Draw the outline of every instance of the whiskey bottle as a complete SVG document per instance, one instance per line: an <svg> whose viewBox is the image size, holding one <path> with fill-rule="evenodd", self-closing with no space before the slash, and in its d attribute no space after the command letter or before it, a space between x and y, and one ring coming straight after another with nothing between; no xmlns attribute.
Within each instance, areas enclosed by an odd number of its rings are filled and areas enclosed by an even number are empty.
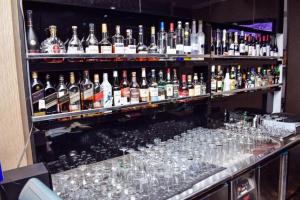
<svg viewBox="0 0 300 200"><path fill-rule="evenodd" d="M103 23L102 26L102 39L99 43L99 45L100 53L105 54L111 54L112 52L112 46L108 39L107 26L107 24Z"/></svg>
<svg viewBox="0 0 300 200"><path fill-rule="evenodd" d="M222 51L221 36L221 30L219 29L217 29L216 34L216 40L215 51L215 55L222 55Z"/></svg>
<svg viewBox="0 0 300 200"><path fill-rule="evenodd" d="M188 96L195 96L195 92L194 87L192 80L192 75L188 75L188 80L187 84L188 90Z"/></svg>
<svg viewBox="0 0 300 200"><path fill-rule="evenodd" d="M137 47L137 53L142 54L147 54L148 52L147 46L144 44L144 40L143 27L142 25L139 25L139 35Z"/></svg>
<svg viewBox="0 0 300 200"><path fill-rule="evenodd" d="M113 44L113 50L112 48L113 53L120 54L124 54L124 38L120 33L120 25L116 25L115 29L116 33L115 34L112 38Z"/></svg>
<svg viewBox="0 0 300 200"><path fill-rule="evenodd" d="M182 22L180 21L179 20L177 24L176 35L176 54L184 54L184 41L183 43L184 37L184 32L182 26Z"/></svg>
<svg viewBox="0 0 300 200"><path fill-rule="evenodd" d="M206 84L204 81L203 73L200 73L200 81L201 91L201 95L205 95L207 93Z"/></svg>
<svg viewBox="0 0 300 200"><path fill-rule="evenodd" d="M129 83L127 77L127 71L125 70L123 70L121 85L121 103L122 105L126 105L129 104L130 100L130 88Z"/></svg>
<svg viewBox="0 0 300 200"><path fill-rule="evenodd" d="M255 88L255 79L256 75L255 70L254 68L251 68L250 74L250 78L249 87L251 88Z"/></svg>
<svg viewBox="0 0 300 200"><path fill-rule="evenodd" d="M53 25L52 24L49 28L50 32L50 37L45 40L41 43L41 52L44 53L48 53L52 54L57 53L66 53L66 49L64 43L58 38L56 34L57 34L57 27Z"/></svg>
<svg viewBox="0 0 300 200"><path fill-rule="evenodd" d="M36 116L45 115L45 105L44 92L44 88L42 84L38 79L38 75L37 72L32 72L32 82L31 87L32 99L32 103L33 115Z"/></svg>
<svg viewBox="0 0 300 200"><path fill-rule="evenodd" d="M194 73L193 82L194 92L194 96L198 96L202 94L202 84L199 83L201 82L199 82L197 73Z"/></svg>
<svg viewBox="0 0 300 200"><path fill-rule="evenodd" d="M81 110L80 93L80 89L76 82L75 81L75 76L74 72L70 72L70 84L68 88L70 100L69 109L70 112L74 111L78 111Z"/></svg>
<svg viewBox="0 0 300 200"><path fill-rule="evenodd" d="M205 53L205 35L203 31L203 22L200 20L199 19L198 26L198 31L197 36L198 34L198 51L199 55L204 55Z"/></svg>
<svg viewBox="0 0 300 200"><path fill-rule="evenodd" d="M57 113L58 107L58 102L56 89L53 86L50 79L50 75L48 73L46 76L45 97L45 104L46 114L52 114Z"/></svg>
<svg viewBox="0 0 300 200"><path fill-rule="evenodd" d="M213 93L217 92L217 81L215 71L215 65L212 65L211 70L211 92Z"/></svg>
<svg viewBox="0 0 300 200"><path fill-rule="evenodd" d="M39 51L39 42L35 33L34 28L33 30L32 15L32 10L27 10L27 30L26 34L27 38L27 45L28 53L38 53Z"/></svg>
<svg viewBox="0 0 300 200"><path fill-rule="evenodd" d="M258 34L256 37L256 44L255 42L256 51L255 56L260 56L261 52L261 45L260 47L261 42L261 38Z"/></svg>
<svg viewBox="0 0 300 200"><path fill-rule="evenodd" d="M186 79L186 75L184 74L182 74L182 78L181 85L179 89L179 97L187 97L189 95L189 91L187 85Z"/></svg>
<svg viewBox="0 0 300 200"><path fill-rule="evenodd" d="M217 92L222 92L223 90L223 80L224 82L223 72L221 68L221 65L218 65L218 74L216 78L217 82Z"/></svg>
<svg viewBox="0 0 300 200"><path fill-rule="evenodd" d="M72 54L82 53L84 52L82 44L77 35L77 26L72 26L73 35L69 42L68 41L68 46L67 53Z"/></svg>
<svg viewBox="0 0 300 200"><path fill-rule="evenodd" d="M237 88L239 89L243 89L243 79L241 71L241 67L242 66L238 65L237 73L236 77L237 76L236 78L237 82Z"/></svg>
<svg viewBox="0 0 300 200"><path fill-rule="evenodd" d="M149 87L150 97L150 101L155 102L153 101L158 101L158 84L156 80L156 78L155 69L152 69L151 72L151 79Z"/></svg>
<svg viewBox="0 0 300 200"><path fill-rule="evenodd" d="M95 30L94 25L95 24L91 23L89 25L89 35L86 40L85 43L86 45L85 52L89 54L95 54L99 53L99 46L98 46L99 44L97 39L95 35Z"/></svg>
<svg viewBox="0 0 300 200"><path fill-rule="evenodd" d="M69 112L69 102L70 104L69 94L68 90L64 82L64 78L63 75L60 75L59 78L59 84L57 88L58 98L58 102L59 112Z"/></svg>
<svg viewBox="0 0 300 200"><path fill-rule="evenodd" d="M127 29L126 32L126 37L124 41L125 49L124 48L125 54L136 54L136 49L137 49L136 45L136 41L132 36L132 29Z"/></svg>
<svg viewBox="0 0 300 200"><path fill-rule="evenodd" d="M257 73L255 79L255 87L259 87L263 86L262 81L261 67L258 67L257 69Z"/></svg>
<svg viewBox="0 0 300 200"><path fill-rule="evenodd" d="M266 56L270 56L270 50L271 48L270 43L270 39L269 35L266 35Z"/></svg>
<svg viewBox="0 0 300 200"><path fill-rule="evenodd" d="M83 79L80 85L81 93L81 101L82 107L81 105L82 110L92 109L93 107L93 96L94 96L93 92L94 88L94 84L90 81L89 77L89 73L88 70L85 70L84 72Z"/></svg>
<svg viewBox="0 0 300 200"><path fill-rule="evenodd" d="M191 35L189 26L189 22L185 22L184 33L184 43L183 41L184 47L184 53L187 54L191 54L191 42L190 38L191 40L190 35Z"/></svg>
<svg viewBox="0 0 300 200"><path fill-rule="evenodd" d="M94 74L94 90L93 103L93 107L96 108L101 108L103 107L104 99L103 88L101 86L99 79L99 74Z"/></svg>
<svg viewBox="0 0 300 200"><path fill-rule="evenodd" d="M108 75L107 73L103 73L103 81L101 85L101 87L103 90L103 107L106 108L112 107L113 101L112 87L108 80Z"/></svg>
<svg viewBox="0 0 300 200"><path fill-rule="evenodd" d="M158 48L158 53L163 54L165 54L167 49L167 33L165 32L164 23L165 22L161 22L160 25L160 31L158 33L158 44L157 42Z"/></svg>
<svg viewBox="0 0 300 200"><path fill-rule="evenodd" d="M163 72L161 69L159 72L158 88L158 100L165 100L166 98L166 94L165 87L166 83L163 76Z"/></svg>
<svg viewBox="0 0 300 200"><path fill-rule="evenodd" d="M139 95L140 97L139 88L139 84L137 83L136 76L136 72L132 72L132 80L130 86L130 102L131 104L135 104L139 103Z"/></svg>
<svg viewBox="0 0 300 200"><path fill-rule="evenodd" d="M177 71L174 67L173 72L173 96L174 98L178 98L179 96L179 81L177 77Z"/></svg>
<svg viewBox="0 0 300 200"><path fill-rule="evenodd" d="M117 71L113 71L113 79L114 77L113 86L113 100L114 106L121 106L121 90L118 77L118 73Z"/></svg>
<svg viewBox="0 0 300 200"><path fill-rule="evenodd" d="M234 35L234 54L235 56L239 56L240 54L240 47L239 49L240 46L239 45L238 36L238 32L235 32Z"/></svg>
<svg viewBox="0 0 300 200"><path fill-rule="evenodd" d="M240 55L245 55L245 44L244 35L244 31L241 31L240 35L239 44L239 49Z"/></svg>
<svg viewBox="0 0 300 200"><path fill-rule="evenodd" d="M149 102L149 89L146 78L146 69L144 68L142 68L142 74L140 86L139 92L140 90L140 102Z"/></svg>
<svg viewBox="0 0 300 200"><path fill-rule="evenodd" d="M170 23L170 29L168 34L167 45L167 49L166 53L169 54L176 54L176 33L174 31L174 23Z"/></svg>
<svg viewBox="0 0 300 200"><path fill-rule="evenodd" d="M167 70L167 78L165 88L166 94L166 98L169 99L173 98L174 95L173 90L173 84L171 78L171 72L169 67Z"/></svg>
<svg viewBox="0 0 300 200"><path fill-rule="evenodd" d="M235 67L233 66L231 67L230 76L230 89L231 91L237 89L236 73Z"/></svg>
<svg viewBox="0 0 300 200"><path fill-rule="evenodd" d="M191 54L197 55L199 53L198 50L199 52L198 43L198 36L196 32L196 22L194 19L192 22L192 30L190 38L191 42Z"/></svg>
<svg viewBox="0 0 300 200"><path fill-rule="evenodd" d="M155 29L155 27L153 26L151 26L151 43L148 49L148 52L151 53L158 53L158 46L156 44Z"/></svg>

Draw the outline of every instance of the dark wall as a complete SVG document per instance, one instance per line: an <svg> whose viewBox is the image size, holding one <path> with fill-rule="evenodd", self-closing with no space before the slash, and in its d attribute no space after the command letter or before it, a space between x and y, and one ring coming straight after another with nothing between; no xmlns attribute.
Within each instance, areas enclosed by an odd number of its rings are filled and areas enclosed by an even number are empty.
<svg viewBox="0 0 300 200"><path fill-rule="evenodd" d="M287 63L288 67L287 72L287 77L286 100L286 112L297 113L295 114L300 114L300 69L299 62L300 42L299 37L300 39L300 0L288 0L288 32L287 55L288 58Z"/></svg>

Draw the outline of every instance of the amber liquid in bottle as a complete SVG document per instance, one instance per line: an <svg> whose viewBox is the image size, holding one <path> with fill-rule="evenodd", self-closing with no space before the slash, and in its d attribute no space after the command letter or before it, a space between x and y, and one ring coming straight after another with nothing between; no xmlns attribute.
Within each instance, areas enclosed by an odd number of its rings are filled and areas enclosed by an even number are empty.
<svg viewBox="0 0 300 200"><path fill-rule="evenodd" d="M90 81L89 77L89 73L86 69L84 72L84 77L82 82L81 83L81 104L82 110L92 109L93 107L93 102L94 84Z"/></svg>

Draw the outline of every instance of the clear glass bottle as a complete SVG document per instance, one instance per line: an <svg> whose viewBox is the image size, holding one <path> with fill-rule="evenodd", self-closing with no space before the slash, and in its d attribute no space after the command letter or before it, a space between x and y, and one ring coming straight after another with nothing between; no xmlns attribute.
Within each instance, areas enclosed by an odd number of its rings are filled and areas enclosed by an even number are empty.
<svg viewBox="0 0 300 200"><path fill-rule="evenodd" d="M124 69L122 74L121 89L121 103L122 105L126 105L130 103L130 86L129 82L127 78L127 71L125 70Z"/></svg>
<svg viewBox="0 0 300 200"><path fill-rule="evenodd" d="M163 76L163 72L161 69L159 72L158 88L158 100L165 100L166 98L166 94L165 87L166 83Z"/></svg>
<svg viewBox="0 0 300 200"><path fill-rule="evenodd" d="M70 102L68 89L65 84L63 75L60 75L59 78L59 84L57 88L58 100L58 107L59 112L69 112L69 104Z"/></svg>
<svg viewBox="0 0 300 200"><path fill-rule="evenodd" d="M95 30L94 25L95 24L91 23L89 25L89 35L86 40L85 43L86 45L85 52L90 54L94 54L99 53L99 44L97 39L95 35Z"/></svg>
<svg viewBox="0 0 300 200"><path fill-rule="evenodd" d="M225 77L223 83L223 91L226 92L230 91L231 89L231 82L229 72L229 67L226 71Z"/></svg>
<svg viewBox="0 0 300 200"><path fill-rule="evenodd" d="M165 54L167 49L167 32L166 34L165 29L164 22L161 22L160 25L160 31L158 33L158 44L157 42L158 48L158 53L163 54Z"/></svg>
<svg viewBox="0 0 300 200"><path fill-rule="evenodd" d="M239 41L239 51L240 55L245 55L245 44L244 35L244 31L241 31Z"/></svg>
<svg viewBox="0 0 300 200"><path fill-rule="evenodd" d="M238 38L238 32L235 32L234 35L234 54L235 56L239 56L240 55L240 51L239 46L240 48Z"/></svg>
<svg viewBox="0 0 300 200"><path fill-rule="evenodd" d="M183 41L184 47L184 53L187 54L191 54L191 39L190 35L191 35L190 31L189 22L185 22L184 33L184 43Z"/></svg>
<svg viewBox="0 0 300 200"><path fill-rule="evenodd" d="M137 53L142 54L147 54L148 52L147 46L144 43L143 27L142 25L139 25L139 38L137 46Z"/></svg>
<svg viewBox="0 0 300 200"><path fill-rule="evenodd" d="M103 88L101 86L99 78L99 74L94 74L94 90L93 103L93 107L96 108L101 108L103 107L104 99Z"/></svg>
<svg viewBox="0 0 300 200"><path fill-rule="evenodd" d="M36 116L45 115L45 105L44 92L44 88L42 84L38 79L38 73L36 72L32 72L32 83L31 85L32 101L33 115Z"/></svg>
<svg viewBox="0 0 300 200"><path fill-rule="evenodd" d="M32 17L32 10L27 10L27 30L26 34L27 38L27 45L28 53L39 53L39 42L37 37L33 28Z"/></svg>
<svg viewBox="0 0 300 200"><path fill-rule="evenodd" d="M235 67L233 66L231 67L230 76L230 90L234 90L237 89L236 73Z"/></svg>
<svg viewBox="0 0 300 200"><path fill-rule="evenodd" d="M148 52L151 53L158 53L158 46L156 44L155 28L154 26L151 26L151 43L148 49Z"/></svg>
<svg viewBox="0 0 300 200"><path fill-rule="evenodd" d="M154 70L153 68L151 71L151 78L149 86L150 97L150 101L155 102L153 101L158 101L158 84L156 80L155 68Z"/></svg>
<svg viewBox="0 0 300 200"><path fill-rule="evenodd" d="M217 29L216 34L216 40L215 51L215 55L222 55L222 51L221 36L221 30L219 29Z"/></svg>
<svg viewBox="0 0 300 200"><path fill-rule="evenodd" d="M166 53L169 54L176 54L176 33L174 31L174 23L170 23L170 28L169 32L167 36L168 37L167 40L167 49Z"/></svg>
<svg viewBox="0 0 300 200"><path fill-rule="evenodd" d="M212 65L211 70L211 92L213 93L217 92L217 82L215 70L215 65Z"/></svg>
<svg viewBox="0 0 300 200"><path fill-rule="evenodd" d="M200 79L201 91L201 95L205 95L207 92L207 90L206 87L207 89L206 84L204 81L204 78L203 73L200 73Z"/></svg>
<svg viewBox="0 0 300 200"><path fill-rule="evenodd" d="M112 45L108 39L107 26L107 24L103 23L102 26L102 39L99 43L99 45L100 53L104 54L108 54L112 53Z"/></svg>
<svg viewBox="0 0 300 200"><path fill-rule="evenodd" d="M84 53L83 47L81 42L78 37L77 32L77 26L72 26L72 30L73 34L71 39L69 40L68 45L67 53L72 54Z"/></svg>
<svg viewBox="0 0 300 200"><path fill-rule="evenodd" d="M93 104L94 90L94 85L91 81L89 77L89 73L88 70L85 70L84 72L83 79L80 85L81 95L81 106L82 110L86 110L91 109L93 108Z"/></svg>
<svg viewBox="0 0 300 200"><path fill-rule="evenodd" d="M228 55L228 48L227 43L228 45L227 40L227 33L226 29L223 29L222 37L222 41L221 41L222 43L221 48L222 46L221 55Z"/></svg>
<svg viewBox="0 0 300 200"><path fill-rule="evenodd" d="M204 55L205 53L205 35L203 31L203 22L200 20L199 19L198 26L198 51L199 55Z"/></svg>
<svg viewBox="0 0 300 200"><path fill-rule="evenodd" d="M52 24L49 28L50 32L50 37L45 40L41 43L41 52L44 53L48 53L52 54L57 53L66 53L66 49L64 44L57 36L57 27L53 25Z"/></svg>
<svg viewBox="0 0 300 200"><path fill-rule="evenodd" d="M218 65L218 74L216 78L217 80L217 92L222 92L223 90L224 85L223 84L224 79L223 72L221 66L222 65Z"/></svg>
<svg viewBox="0 0 300 200"><path fill-rule="evenodd" d="M137 82L136 76L136 72L132 72L132 80L130 86L130 102L131 104L135 104L139 103L139 99L140 95L139 90L139 84Z"/></svg>
<svg viewBox="0 0 300 200"><path fill-rule="evenodd" d="M132 29L127 29L126 32L126 37L124 41L125 48L124 52L125 50L125 54L136 54L137 47L136 45L136 41L132 36Z"/></svg>
<svg viewBox="0 0 300 200"><path fill-rule="evenodd" d="M70 72L70 84L68 88L70 99L69 110L70 112L74 111L78 111L81 110L80 92L80 89L75 80L75 76L74 72Z"/></svg>
<svg viewBox="0 0 300 200"><path fill-rule="evenodd" d="M197 73L194 73L193 82L194 92L194 96L198 96L202 94L202 86L199 81Z"/></svg>
<svg viewBox="0 0 300 200"><path fill-rule="evenodd" d="M103 90L103 107L106 108L112 107L113 101L112 87L108 80L108 75L107 73L103 73L103 81L101 85L101 87Z"/></svg>
<svg viewBox="0 0 300 200"><path fill-rule="evenodd" d="M45 97L45 104L46 114L52 114L57 113L57 112L58 106L57 108L58 103L57 94L56 90L52 84L50 79L50 75L48 73L46 76L46 84L44 93Z"/></svg>
<svg viewBox="0 0 300 200"><path fill-rule="evenodd" d="M184 31L182 27L182 22L180 21L179 20L177 24L176 35L176 54L184 54Z"/></svg>
<svg viewBox="0 0 300 200"><path fill-rule="evenodd" d="M234 52L235 48L234 38L232 37L234 37L233 32L229 32L229 44L228 55L230 56L234 56Z"/></svg>
<svg viewBox="0 0 300 200"><path fill-rule="evenodd" d="M121 90L119 82L118 73L117 71L113 71L113 80L114 78L113 85L113 102L114 106L119 106L123 105L121 103Z"/></svg>
<svg viewBox="0 0 300 200"><path fill-rule="evenodd" d="M120 54L124 54L124 38L120 33L120 25L116 25L115 29L116 33L115 34L112 38L113 44L113 53Z"/></svg>
<svg viewBox="0 0 300 200"><path fill-rule="evenodd" d="M144 68L142 68L142 73L140 87L139 91L140 93L140 102L149 102L149 89L148 84L146 78L146 69Z"/></svg>
<svg viewBox="0 0 300 200"><path fill-rule="evenodd" d="M241 65L238 65L237 73L236 77L237 76L236 78L237 82L237 89L243 89L243 81L241 69Z"/></svg>
<svg viewBox="0 0 300 200"><path fill-rule="evenodd" d="M191 54L195 55L199 54L198 40L198 36L196 32L196 22L194 19L192 22L192 30L190 38L191 42Z"/></svg>
<svg viewBox="0 0 300 200"><path fill-rule="evenodd" d="M179 81L177 77L177 71L174 67L173 72L173 96L174 98L178 98L179 96Z"/></svg>
<svg viewBox="0 0 300 200"><path fill-rule="evenodd" d="M167 76L165 88L166 94L166 98L169 99L173 98L174 94L173 91L174 87L173 89L173 83L171 79L171 71L169 67L167 70Z"/></svg>

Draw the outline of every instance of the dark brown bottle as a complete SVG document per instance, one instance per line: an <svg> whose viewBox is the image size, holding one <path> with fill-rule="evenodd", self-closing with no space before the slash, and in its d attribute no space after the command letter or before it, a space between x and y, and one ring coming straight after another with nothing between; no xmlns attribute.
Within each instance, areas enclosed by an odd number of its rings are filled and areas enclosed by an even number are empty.
<svg viewBox="0 0 300 200"><path fill-rule="evenodd" d="M32 10L27 10L27 42L28 53L38 53L39 51L39 42L33 28L32 17Z"/></svg>
<svg viewBox="0 0 300 200"><path fill-rule="evenodd" d="M50 75L48 73L46 76L45 97L45 100L46 114L52 114L57 113L57 108L58 110L57 104L58 106L57 92L55 88L53 86L50 79Z"/></svg>
<svg viewBox="0 0 300 200"><path fill-rule="evenodd" d="M78 85L75 81L75 76L74 72L70 72L70 84L68 89L69 91L70 101L69 110L70 112L74 111L78 111L81 110L80 97L80 89Z"/></svg>
<svg viewBox="0 0 300 200"><path fill-rule="evenodd" d="M58 102L59 112L69 112L69 104L70 102L69 97L69 93L67 88L64 82L64 78L63 75L60 75L59 78L59 84L57 88L58 98Z"/></svg>
<svg viewBox="0 0 300 200"><path fill-rule="evenodd" d="M36 116L45 115L45 107L44 92L44 88L42 84L38 79L38 75L37 72L32 72L32 83L31 87L32 97L32 101L33 115Z"/></svg>
<svg viewBox="0 0 300 200"><path fill-rule="evenodd" d="M85 70L84 73L83 81L81 83L81 98L82 110L92 109L93 107L94 85L90 80L89 78L89 74L88 70Z"/></svg>
<svg viewBox="0 0 300 200"><path fill-rule="evenodd" d="M121 83L121 104L124 105L128 104L130 101L130 91L129 82L127 76L127 71L125 70L123 70L123 77Z"/></svg>

